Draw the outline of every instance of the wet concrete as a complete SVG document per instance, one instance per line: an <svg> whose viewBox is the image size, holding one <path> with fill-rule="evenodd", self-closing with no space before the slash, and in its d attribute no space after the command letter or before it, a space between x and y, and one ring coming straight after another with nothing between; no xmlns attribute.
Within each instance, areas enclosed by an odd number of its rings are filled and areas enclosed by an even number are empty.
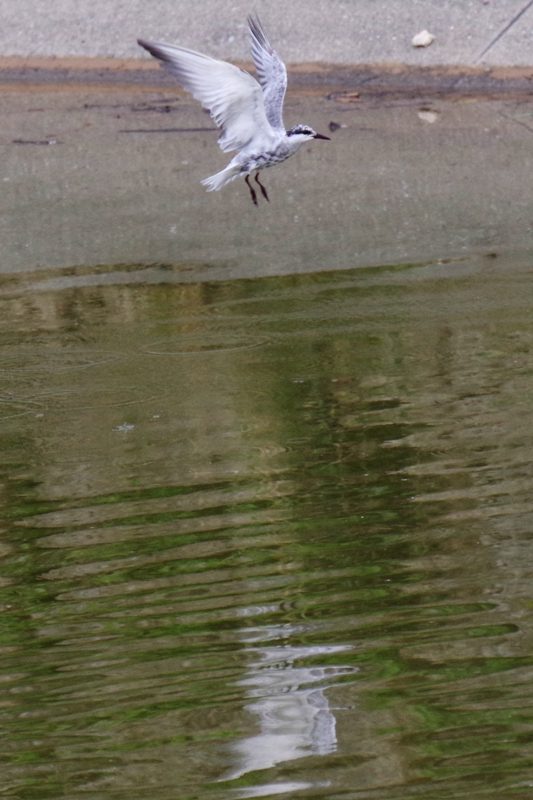
<svg viewBox="0 0 533 800"><path fill-rule="evenodd" d="M495 66L459 64L431 65L410 65L390 63L368 63L348 64L317 62L303 62L289 65L289 90L317 94L327 91L356 90L364 97L390 97L403 96L419 97L425 94L456 99L467 96L484 97L507 97L511 94L529 97L533 90L533 66ZM179 91L174 78L153 59L74 57L61 58L0 56L0 86L3 91L70 91L84 88L154 90L161 88ZM237 65L254 74L255 66L249 61L236 61Z"/></svg>
<svg viewBox="0 0 533 800"><path fill-rule="evenodd" d="M59 91L11 90L0 95L0 109L3 117L0 216L3 274L24 271L80 268L92 282L104 280L96 265L119 265L131 272L153 264L171 266L178 280L214 279L327 270L382 264L461 258L465 254L531 247L533 212L530 179L533 156L533 100L512 94L506 99L416 97L345 96L341 93L291 92L284 117L289 125L301 120L328 134L330 122L338 125L330 142L317 142L305 147L286 163L263 174L272 201L255 208L241 180L216 193L206 193L199 180L221 169L229 158L219 151L210 119L193 100L172 88L121 90L62 84Z"/></svg>

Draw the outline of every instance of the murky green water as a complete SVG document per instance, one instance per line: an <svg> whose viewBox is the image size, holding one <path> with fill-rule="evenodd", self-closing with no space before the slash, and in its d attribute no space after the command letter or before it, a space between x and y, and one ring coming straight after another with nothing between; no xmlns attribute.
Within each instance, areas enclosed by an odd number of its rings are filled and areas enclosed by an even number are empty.
<svg viewBox="0 0 533 800"><path fill-rule="evenodd" d="M1 797L25 800L52 798L215 800L274 796L377 799L530 797L533 785L533 494L533 254L525 254L386 268L247 280L178 284L179 268L153 268L159 282L144 283L140 272L109 268L109 285L85 286L82 272L12 279L0 293L1 647Z"/></svg>

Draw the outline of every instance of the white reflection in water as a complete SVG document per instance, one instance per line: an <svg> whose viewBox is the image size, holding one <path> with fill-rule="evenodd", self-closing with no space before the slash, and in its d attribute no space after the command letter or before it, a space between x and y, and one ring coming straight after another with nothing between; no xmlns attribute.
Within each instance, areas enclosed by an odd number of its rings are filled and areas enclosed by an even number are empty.
<svg viewBox="0 0 533 800"><path fill-rule="evenodd" d="M350 645L325 645L293 646L283 643L288 637L310 631L308 626L283 625L248 629L244 633L247 649L251 657L247 676L238 684L247 687L247 694L251 701L245 708L258 717L260 732L233 744L232 748L237 764L222 780L236 779L249 772L268 769L280 763L312 755L324 755L337 750L336 722L325 691L338 677L356 672L358 668L343 666L296 666L306 660L349 650ZM262 787L248 788L240 797L260 796ZM280 644L257 644L266 641Z"/></svg>
<svg viewBox="0 0 533 800"><path fill-rule="evenodd" d="M311 788L314 784L304 782L284 781L285 782L266 784L254 787L248 787L247 789L236 792L236 797L241 798L245 800L245 798L262 797L269 795L281 794L304 789Z"/></svg>

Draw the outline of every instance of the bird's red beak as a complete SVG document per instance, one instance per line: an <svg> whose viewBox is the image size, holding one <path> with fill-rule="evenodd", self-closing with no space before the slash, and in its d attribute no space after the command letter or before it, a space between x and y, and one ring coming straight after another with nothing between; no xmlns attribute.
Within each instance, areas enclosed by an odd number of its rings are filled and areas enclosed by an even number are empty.
<svg viewBox="0 0 533 800"><path fill-rule="evenodd" d="M317 133L316 132L313 138L317 139L330 140L330 137Z"/></svg>

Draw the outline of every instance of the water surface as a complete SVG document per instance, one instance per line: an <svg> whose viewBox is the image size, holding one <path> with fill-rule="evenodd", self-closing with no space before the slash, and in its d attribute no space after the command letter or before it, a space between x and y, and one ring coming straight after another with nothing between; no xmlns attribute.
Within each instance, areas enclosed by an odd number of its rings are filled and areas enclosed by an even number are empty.
<svg viewBox="0 0 533 800"><path fill-rule="evenodd" d="M530 797L533 784L532 406L533 388L533 253L521 251L374 268L245 280L179 282L179 265L142 268L115 266L27 276L5 282L0 294L1 650L1 796L21 800L56 798L214 800L273 796L383 800ZM87 274L99 275L99 285L87 285Z"/></svg>

